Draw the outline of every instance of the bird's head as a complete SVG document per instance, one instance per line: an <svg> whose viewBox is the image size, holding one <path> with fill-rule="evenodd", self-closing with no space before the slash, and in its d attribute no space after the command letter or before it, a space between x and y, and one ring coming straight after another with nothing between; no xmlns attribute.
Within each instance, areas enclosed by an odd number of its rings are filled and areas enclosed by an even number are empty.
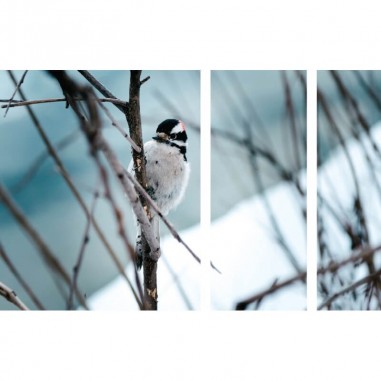
<svg viewBox="0 0 381 381"><path fill-rule="evenodd" d="M180 146L186 146L187 137L185 124L181 120L173 119L167 119L158 125L156 132L156 136L152 139L160 141L166 141L174 143Z"/></svg>

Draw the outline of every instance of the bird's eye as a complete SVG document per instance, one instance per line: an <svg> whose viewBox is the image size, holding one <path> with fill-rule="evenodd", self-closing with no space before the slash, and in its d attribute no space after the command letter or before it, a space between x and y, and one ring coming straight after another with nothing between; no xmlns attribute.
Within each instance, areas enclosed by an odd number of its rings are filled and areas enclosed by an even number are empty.
<svg viewBox="0 0 381 381"><path fill-rule="evenodd" d="M172 139L176 139L177 138L177 134L172 133L171 135L170 133L170 138Z"/></svg>

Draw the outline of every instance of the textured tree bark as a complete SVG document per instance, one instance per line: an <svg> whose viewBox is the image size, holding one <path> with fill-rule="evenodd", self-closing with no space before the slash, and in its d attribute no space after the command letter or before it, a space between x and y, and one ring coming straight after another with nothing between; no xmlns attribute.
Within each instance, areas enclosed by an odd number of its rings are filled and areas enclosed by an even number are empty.
<svg viewBox="0 0 381 381"><path fill-rule="evenodd" d="M143 147L140 109L140 104L141 70L131 70L130 75L129 104L128 111L126 115L131 137L141 149L140 153L132 149L132 153L136 178L146 191L147 189L147 182L145 166L144 145ZM144 234L142 234L143 260L144 290L144 309L149 310L157 310L157 261L150 258L150 249ZM150 212L149 205L143 196L139 195L141 204L146 212L149 220L152 221L152 217Z"/></svg>

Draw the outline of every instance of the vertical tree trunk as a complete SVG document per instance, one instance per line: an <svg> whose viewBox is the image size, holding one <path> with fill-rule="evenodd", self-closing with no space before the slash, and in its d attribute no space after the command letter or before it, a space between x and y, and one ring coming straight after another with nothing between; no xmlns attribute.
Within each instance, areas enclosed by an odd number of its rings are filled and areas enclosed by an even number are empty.
<svg viewBox="0 0 381 381"><path fill-rule="evenodd" d="M145 166L144 145L143 147L140 109L140 104L141 70L131 70L130 74L129 107L127 115L127 120L129 127L131 137L140 148L141 146L141 152L132 151L136 179L142 185L145 190L147 190L147 182ZM157 280L156 276L157 270L157 261L150 259L150 248L143 234L142 233L143 263L144 285L144 309L149 310L157 310ZM150 211L149 206L144 197L140 196L141 203L145 210L150 221L152 221L152 217Z"/></svg>

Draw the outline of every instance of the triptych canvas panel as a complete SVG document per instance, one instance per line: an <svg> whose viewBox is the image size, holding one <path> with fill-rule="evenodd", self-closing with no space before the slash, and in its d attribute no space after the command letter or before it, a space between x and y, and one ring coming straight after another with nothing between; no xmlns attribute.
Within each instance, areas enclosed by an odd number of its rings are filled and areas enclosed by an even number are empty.
<svg viewBox="0 0 381 381"><path fill-rule="evenodd" d="M314 287L317 310L379 310L381 306L380 234L381 166L379 122L381 113L381 74L377 71L317 71L317 88L307 87L307 70L266 71L210 71L210 126L202 123L200 71L90 71L0 71L1 123L0 128L0 309L51 310L199 310L203 292L203 259L209 258L210 310L307 310L308 262L311 258L311 247L306 247L308 213L317 214L315 273L318 279ZM311 130L307 123L307 97L315 97L317 104L317 189L309 189L307 179L307 135ZM206 129L210 135L210 179L202 178L201 136ZM200 200L208 196L211 219L207 232L200 224ZM307 192L316 192L317 211L307 209ZM210 181L210 195L203 193Z"/></svg>

